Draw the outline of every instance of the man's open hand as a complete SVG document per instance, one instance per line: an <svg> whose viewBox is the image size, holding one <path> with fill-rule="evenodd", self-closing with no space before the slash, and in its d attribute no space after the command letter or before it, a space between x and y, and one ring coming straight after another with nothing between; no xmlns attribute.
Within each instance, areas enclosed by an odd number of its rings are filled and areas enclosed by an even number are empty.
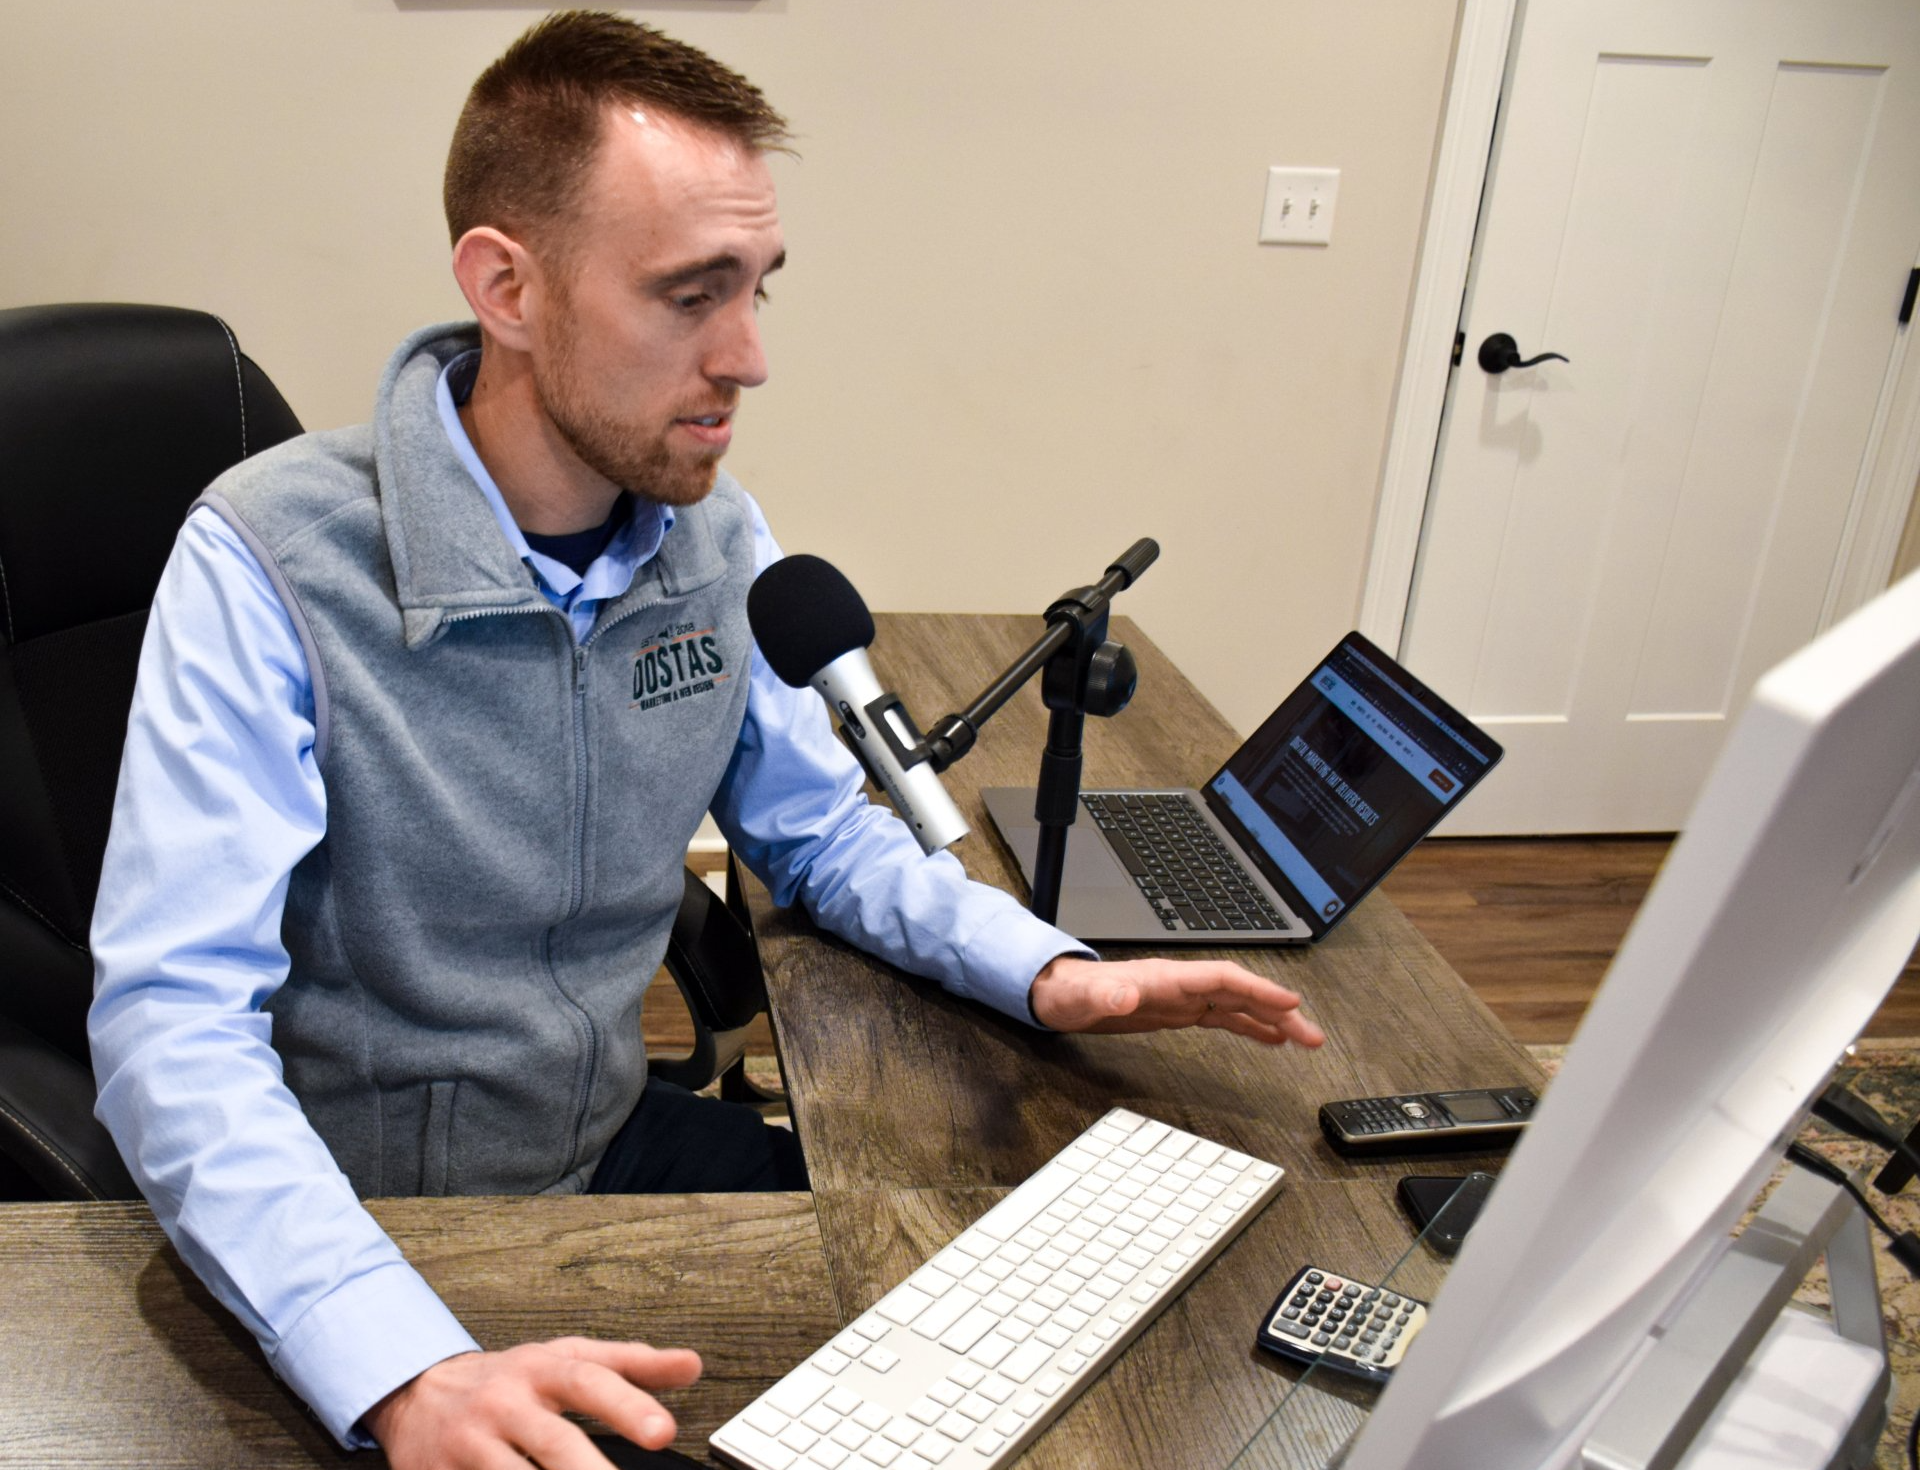
<svg viewBox="0 0 1920 1470"><path fill-rule="evenodd" d="M504 1470L529 1460L546 1470L608 1470L608 1463L582 1430L561 1416L568 1410L596 1418L630 1440L652 1450L666 1447L677 1432L673 1418L647 1391L683 1387L699 1378L700 1358L689 1349L659 1350L640 1343L610 1342L576 1337L523 1345L499 1352L468 1353L438 1362L382 1400L363 1419L382 1446L394 1470Z"/></svg>
<svg viewBox="0 0 1920 1470"><path fill-rule="evenodd" d="M1326 1037L1319 1027L1300 1013L1301 996L1231 962L1149 959L1115 962L1099 962L1063 955L1048 964L1031 987L1030 1002L1035 1018L1059 1031L1136 1032L1197 1026L1223 1029L1269 1044L1321 1045Z"/></svg>

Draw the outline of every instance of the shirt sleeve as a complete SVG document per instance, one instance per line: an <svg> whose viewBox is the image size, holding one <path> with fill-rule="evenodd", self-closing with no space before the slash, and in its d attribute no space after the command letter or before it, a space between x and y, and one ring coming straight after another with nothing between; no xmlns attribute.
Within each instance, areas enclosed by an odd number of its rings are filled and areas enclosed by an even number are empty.
<svg viewBox="0 0 1920 1470"><path fill-rule="evenodd" d="M228 523L203 507L185 523L157 591L143 647L91 936L97 974L88 1028L99 1091L98 1110L168 1237L217 1298L257 1337L271 1364L348 1448L373 1445L357 1421L379 1399L440 1359L478 1347L365 1210L284 1082L264 1005L286 979L290 961L279 933L291 870L324 834L327 802L314 757L313 683L292 621L255 557Z"/></svg>
<svg viewBox="0 0 1920 1470"><path fill-rule="evenodd" d="M747 712L734 756L713 806L713 815L737 855L767 884L777 904L801 903L819 926L903 969L935 979L945 988L1035 1026L1028 998L1032 982L1050 960L1064 954L1098 958L1076 939L1035 917L1007 893L968 879L960 862L945 851L924 855L909 829L889 811L866 800L860 765L834 734L825 704L813 689L789 687L774 674L756 647L751 661ZM757 573L782 555L751 496Z"/></svg>

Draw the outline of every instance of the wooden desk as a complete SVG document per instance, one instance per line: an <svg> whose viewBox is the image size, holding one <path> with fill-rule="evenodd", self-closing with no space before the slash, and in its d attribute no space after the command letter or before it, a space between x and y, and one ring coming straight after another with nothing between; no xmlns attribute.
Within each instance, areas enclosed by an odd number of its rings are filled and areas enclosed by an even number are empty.
<svg viewBox="0 0 1920 1470"><path fill-rule="evenodd" d="M1261 1425L1296 1376L1252 1352L1253 1325L1287 1273L1307 1256L1359 1272L1384 1270L1409 1241L1390 1194L1401 1165L1357 1166L1335 1157L1318 1137L1314 1108L1329 1097L1539 1078L1534 1065L1383 896L1371 896L1327 942L1310 950L1236 950L1233 957L1302 991L1331 1038L1321 1052L1268 1051L1222 1033L1080 1038L1047 1035L951 997L815 933L803 916L773 911L761 890L752 895L791 1099L817 1188L816 1196L374 1201L373 1213L485 1345L578 1333L694 1347L707 1362L702 1383L669 1399L683 1426L680 1448L698 1456L708 1433L880 1296L1108 1107L1121 1103L1287 1166L1279 1198L1032 1450L1035 1467L1222 1467ZM348 1463L269 1370L248 1335L191 1277L141 1206L0 1206L0 1465L280 1466ZM1155 648L1120 620L1143 671L1142 695L1116 722L1089 722L1087 778L1100 784L1204 779L1238 740ZM1036 619L883 616L874 660L923 722L964 704L1038 633ZM982 785L1031 783L1045 720L1032 688L1002 711L947 783L979 828L958 850L974 876L1017 890L1017 880L979 813ZM1249 1464L1321 1467L1357 1419L1350 1397L1337 1386L1304 1390Z"/></svg>
<svg viewBox="0 0 1920 1470"><path fill-rule="evenodd" d="M1283 1193L1231 1248L1028 1453L1033 1466L1223 1466L1259 1427L1294 1377L1251 1351L1256 1320L1290 1272L1308 1258L1359 1272L1384 1272L1410 1242L1391 1191L1405 1164L1356 1165L1334 1154L1319 1134L1315 1110L1326 1099L1401 1091L1541 1080L1537 1067L1386 898L1376 891L1320 946L1220 951L1300 992L1330 1038L1321 1051L1270 1050L1217 1031L1133 1036L1051 1036L962 1001L819 934L801 913L773 909L763 889L748 885L795 1122L807 1151L835 1301L846 1319L857 1315L1108 1108L1120 1104L1286 1166ZM1141 692L1128 712L1087 726L1086 784L1199 784L1236 748L1238 736L1128 619L1115 621L1141 666ZM873 663L922 725L966 704L1039 634L1037 618L914 615L879 617ZM985 820L977 793L986 786L1033 784L1047 718L1032 684L993 718L974 751L944 777L976 831L953 849L975 878L1021 893L1019 874ZM1355 1420L1343 1393L1311 1390L1288 1413L1296 1445L1269 1462L1322 1464Z"/></svg>
<svg viewBox="0 0 1920 1470"><path fill-rule="evenodd" d="M681 1445L697 1452L710 1432L838 1328L811 1202L805 1194L724 1196L386 1200L369 1203L374 1215L482 1345L499 1347L569 1333L696 1348L706 1364L701 1382L667 1398L682 1426ZM252 1337L207 1292L165 1240L144 1204L0 1206L0 1466L139 1466L144 1470L381 1464L379 1456L347 1456L268 1369Z"/></svg>

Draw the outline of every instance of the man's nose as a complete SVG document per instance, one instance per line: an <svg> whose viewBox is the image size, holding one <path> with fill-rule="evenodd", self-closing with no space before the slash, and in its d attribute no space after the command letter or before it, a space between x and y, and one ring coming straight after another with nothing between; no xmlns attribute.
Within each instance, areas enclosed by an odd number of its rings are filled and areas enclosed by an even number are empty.
<svg viewBox="0 0 1920 1470"><path fill-rule="evenodd" d="M722 337L709 358L708 377L747 389L766 382L769 372L757 314L750 300L728 313Z"/></svg>

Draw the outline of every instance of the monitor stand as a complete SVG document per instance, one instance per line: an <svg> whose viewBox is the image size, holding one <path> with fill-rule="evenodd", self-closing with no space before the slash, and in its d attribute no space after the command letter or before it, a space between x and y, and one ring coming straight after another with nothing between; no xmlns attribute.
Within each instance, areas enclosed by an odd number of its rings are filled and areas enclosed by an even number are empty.
<svg viewBox="0 0 1920 1470"><path fill-rule="evenodd" d="M1581 1439L1582 1448L1553 1458L1551 1470L1867 1470L1886 1423L1890 1376L1868 1220L1844 1189L1799 1168L1789 1168L1771 1194L1636 1364ZM1317 1365L1300 1378L1236 1459L1231 1470L1285 1463L1342 1467L1368 1415L1370 1394ZM1379 1281L1430 1301L1443 1285L1446 1259L1423 1247L1438 1220ZM1791 1296L1824 1253L1833 1305L1828 1318L1791 1306ZM1329 1391L1308 1411L1294 1407L1298 1391L1316 1380Z"/></svg>
<svg viewBox="0 0 1920 1470"><path fill-rule="evenodd" d="M1639 1363L1587 1436L1580 1464L1590 1470L1771 1470L1820 1470L1870 1466L1886 1419L1891 1380L1867 1219L1849 1195L1836 1184L1793 1168ZM1830 1320L1788 1306L1791 1295L1824 1252L1828 1263L1833 1304Z"/></svg>

